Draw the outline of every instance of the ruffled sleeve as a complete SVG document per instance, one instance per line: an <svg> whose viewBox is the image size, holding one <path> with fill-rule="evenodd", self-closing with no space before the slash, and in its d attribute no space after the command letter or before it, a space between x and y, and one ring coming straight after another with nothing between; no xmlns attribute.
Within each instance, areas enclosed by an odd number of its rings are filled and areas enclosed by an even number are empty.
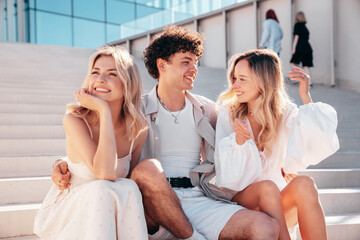
<svg viewBox="0 0 360 240"><path fill-rule="evenodd" d="M319 102L317 103L311 103L303 105L298 108L294 104L290 104L285 115L285 127L289 137L286 158L284 164L284 171L290 173L294 173L303 170L309 166L317 164L329 156L335 153L339 148L339 141L336 132L338 122L336 110L328 104Z"/></svg>
<svg viewBox="0 0 360 240"><path fill-rule="evenodd" d="M216 145L215 154L216 184L219 187L225 187L237 191L241 191L253 182L258 181L261 176L262 170L260 155L253 140L246 141L243 145L236 144L235 133L229 121L229 113L226 106L222 106L219 111L216 129Z"/></svg>

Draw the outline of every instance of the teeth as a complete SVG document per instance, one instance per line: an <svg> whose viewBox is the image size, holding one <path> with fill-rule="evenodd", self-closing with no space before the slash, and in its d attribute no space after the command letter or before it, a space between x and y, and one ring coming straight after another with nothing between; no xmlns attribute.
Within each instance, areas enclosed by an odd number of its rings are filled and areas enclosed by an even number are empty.
<svg viewBox="0 0 360 240"><path fill-rule="evenodd" d="M184 77L190 80L193 81L193 78L191 77L186 76Z"/></svg>
<svg viewBox="0 0 360 240"><path fill-rule="evenodd" d="M109 90L102 88L95 88L96 91L105 92L111 92Z"/></svg>

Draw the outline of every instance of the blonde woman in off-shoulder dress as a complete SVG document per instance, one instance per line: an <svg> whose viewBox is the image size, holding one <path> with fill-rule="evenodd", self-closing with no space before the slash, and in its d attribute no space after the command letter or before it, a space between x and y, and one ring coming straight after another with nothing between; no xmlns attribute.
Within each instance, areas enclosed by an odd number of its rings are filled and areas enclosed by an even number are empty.
<svg viewBox="0 0 360 240"><path fill-rule="evenodd" d="M310 78L302 69L294 67L289 76L291 80L300 82L299 87L299 94L304 104L299 107L291 102L285 90L282 72L281 61L276 53L270 50L255 50L233 56L230 61L228 73L229 88L220 96L219 100L222 104L219 111L216 129L216 148L215 152L216 186L232 189L233 193L231 200L247 208L265 212L277 220L281 228L279 239L290 239L287 227L292 227L298 222L302 239L327 239L325 220L317 189L313 180L309 177L294 174L312 164L316 164L336 152L339 148L339 141L336 133L337 123L337 115L335 109L329 105L321 102L313 103L309 91L309 84Z"/></svg>
<svg viewBox="0 0 360 240"><path fill-rule="evenodd" d="M142 84L137 67L129 53L121 47L106 46L97 50L90 60L89 71L81 89L74 94L77 103L68 106L63 122L66 135L66 146L67 156L65 160L71 173L70 186L63 186L63 190L59 190L55 185L52 186L36 216L34 227L34 232L43 239L137 239L147 239L147 230L144 214L141 194L135 182L126 178L133 167L137 164L147 133L147 124L145 118L140 109ZM62 179L52 179L60 183Z"/></svg>

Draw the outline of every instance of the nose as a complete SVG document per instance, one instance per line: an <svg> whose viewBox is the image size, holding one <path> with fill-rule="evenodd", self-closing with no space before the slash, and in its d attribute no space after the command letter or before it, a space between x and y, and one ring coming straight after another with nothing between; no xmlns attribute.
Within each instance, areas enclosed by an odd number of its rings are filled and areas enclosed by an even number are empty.
<svg viewBox="0 0 360 240"><path fill-rule="evenodd" d="M233 83L233 87L235 88L239 88L240 86L240 80L235 80Z"/></svg>
<svg viewBox="0 0 360 240"><path fill-rule="evenodd" d="M195 73L195 75L196 75L198 71L197 64L192 64L191 68L190 69L191 72Z"/></svg>
<svg viewBox="0 0 360 240"><path fill-rule="evenodd" d="M106 80L106 76L104 74L100 74L96 80L98 82L105 82Z"/></svg>

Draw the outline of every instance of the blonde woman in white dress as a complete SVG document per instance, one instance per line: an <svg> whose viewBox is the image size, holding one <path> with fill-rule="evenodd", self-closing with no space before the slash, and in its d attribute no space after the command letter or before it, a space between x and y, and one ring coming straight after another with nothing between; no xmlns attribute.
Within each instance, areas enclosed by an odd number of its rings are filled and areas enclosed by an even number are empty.
<svg viewBox="0 0 360 240"><path fill-rule="evenodd" d="M329 105L321 102L313 103L309 91L309 85L310 77L302 70L296 67L288 74L292 81L300 81L299 94L303 103L299 108L290 101L284 87L281 62L276 53L270 50L255 50L233 56L229 63L228 77L229 87L220 97L218 101L221 105L216 128L216 149L215 153L216 185L230 189L234 192L231 200L247 208L265 212L276 219L280 226L280 239L290 239L287 228L299 223L300 232L303 239L327 239L325 220L323 211L316 186L312 178L293 174L311 165L316 164L336 152L339 148L339 141L336 133L337 123L337 115L335 109Z"/></svg>
<svg viewBox="0 0 360 240"><path fill-rule="evenodd" d="M89 71L81 89L74 94L78 104L67 105L67 113L63 120L66 137L67 164L71 174L70 188L61 191L53 184L36 216L34 227L34 232L43 239L147 239L147 229L143 210L142 197L136 183L126 178L133 167L137 164L147 133L147 125L146 120L141 110L141 96L142 84L137 67L129 53L121 47L106 46L97 50L90 60Z"/></svg>

